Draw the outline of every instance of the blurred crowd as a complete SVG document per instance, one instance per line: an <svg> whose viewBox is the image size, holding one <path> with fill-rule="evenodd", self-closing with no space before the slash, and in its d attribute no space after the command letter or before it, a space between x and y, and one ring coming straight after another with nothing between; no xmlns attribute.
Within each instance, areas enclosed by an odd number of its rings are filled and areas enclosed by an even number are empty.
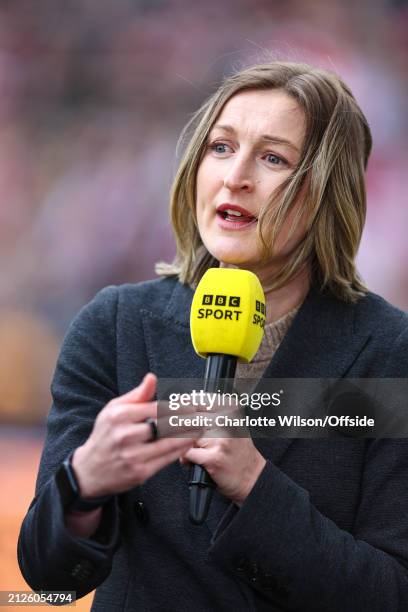
<svg viewBox="0 0 408 612"><path fill-rule="evenodd" d="M402 308L408 309L408 252L407 163L408 3L404 0L288 0L279 3L268 0L208 0L199 4L181 0L76 0L70 2L5 0L0 5L0 212L0 423L42 423L50 404L49 385L62 337L74 314L103 286L153 278L154 261L171 259L174 251L168 216L168 192L177 165L176 146L178 134L195 109L231 69L272 58L306 61L335 70L350 84L371 125L375 145L368 173L368 220L359 258L360 270L369 287Z"/></svg>

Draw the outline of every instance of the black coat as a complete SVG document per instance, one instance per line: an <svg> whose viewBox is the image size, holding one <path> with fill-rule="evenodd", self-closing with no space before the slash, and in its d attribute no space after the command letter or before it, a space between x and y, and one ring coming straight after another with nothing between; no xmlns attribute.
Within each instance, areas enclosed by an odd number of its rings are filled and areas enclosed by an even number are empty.
<svg viewBox="0 0 408 612"><path fill-rule="evenodd" d="M204 361L193 352L188 322L192 291L171 278L145 283L103 289L72 322L62 348L52 386L54 402L48 421L48 431L37 482L36 495L23 522L19 542L19 562L23 575L33 589L76 590L79 597L97 588L93 609L153 611L293 610L335 612L392 612L408 610L408 440L374 439L313 440L257 439L255 443L267 459L266 467L240 510L216 492L207 522L198 527L189 523L187 474L177 461L143 484L116 498L105 507L103 523L95 541L72 537L64 526L62 509L52 474L68 453L86 440L98 412L111 399L136 386L148 370L162 377L203 377ZM339 378L408 377L408 316L371 293L353 306L311 290L266 372L267 377Z"/></svg>

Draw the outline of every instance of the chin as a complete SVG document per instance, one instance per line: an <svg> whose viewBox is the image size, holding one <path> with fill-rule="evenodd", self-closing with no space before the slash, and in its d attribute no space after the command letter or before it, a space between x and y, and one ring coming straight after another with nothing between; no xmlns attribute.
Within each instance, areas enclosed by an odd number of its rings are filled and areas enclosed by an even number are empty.
<svg viewBox="0 0 408 612"><path fill-rule="evenodd" d="M209 240L203 241L206 248L212 256L222 263L229 265L235 265L240 267L244 267L252 265L256 265L260 258L260 253L255 253L253 242L250 246L253 246L250 253L244 240L237 240L234 236L234 240L226 240L224 236L221 240Z"/></svg>
<svg viewBox="0 0 408 612"><path fill-rule="evenodd" d="M253 261L241 252L230 249L208 249L212 256L222 263L226 265L233 265L244 268L247 266L253 265Z"/></svg>

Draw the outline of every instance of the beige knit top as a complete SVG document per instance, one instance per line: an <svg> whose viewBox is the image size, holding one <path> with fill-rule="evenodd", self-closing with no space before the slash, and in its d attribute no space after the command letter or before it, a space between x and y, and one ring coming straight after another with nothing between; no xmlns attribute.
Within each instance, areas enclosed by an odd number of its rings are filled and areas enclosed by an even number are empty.
<svg viewBox="0 0 408 612"><path fill-rule="evenodd" d="M238 362L235 375L236 379L244 378L259 379L262 375L278 348L295 317L300 307L298 306L276 321L265 325L264 332L264 336L260 346L253 360L249 364L239 363Z"/></svg>

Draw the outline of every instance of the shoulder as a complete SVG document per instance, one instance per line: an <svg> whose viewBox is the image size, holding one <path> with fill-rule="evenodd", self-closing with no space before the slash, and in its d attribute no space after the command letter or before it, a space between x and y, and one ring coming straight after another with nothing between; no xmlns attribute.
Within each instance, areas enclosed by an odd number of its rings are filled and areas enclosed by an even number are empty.
<svg viewBox="0 0 408 612"><path fill-rule="evenodd" d="M357 325L362 326L375 324L379 331L383 330L389 333L398 333L408 329L408 314L402 310L393 305L382 297L375 293L369 292L356 303L356 316L355 320Z"/></svg>
<svg viewBox="0 0 408 612"><path fill-rule="evenodd" d="M369 293L360 300L356 306L355 327L356 332L367 332L371 338L367 348L375 358L377 365L381 368L382 376L393 378L406 378L408 371L408 315L388 302L383 298L373 293Z"/></svg>
<svg viewBox="0 0 408 612"><path fill-rule="evenodd" d="M172 301L175 293L178 294L178 300L183 293L187 294L192 291L187 287L183 285L174 277L168 277L135 283L129 283L121 285L114 285L108 286L100 290L89 303L84 306L80 311L78 316L82 319L90 317L96 322L101 318L105 320L119 316L125 316L127 312L147 311L159 315L165 311L168 306Z"/></svg>
<svg viewBox="0 0 408 612"><path fill-rule="evenodd" d="M140 308L147 311L160 313L167 308L169 303L174 299L175 293L178 297L186 292L192 291L186 286L181 284L176 277L162 277L157 279L142 282L133 284L125 284L117 287L119 306L127 308Z"/></svg>
<svg viewBox="0 0 408 612"><path fill-rule="evenodd" d="M167 319L187 325L189 321L189 314L193 291L189 286L182 284L174 277L162 277L154 280L131 284L115 285L108 286L102 289L86 304L79 311L70 323L64 341L65 345L67 341L77 343L82 342L85 336L90 342L114 345L117 341L118 332L135 334L137 329L141 330L142 320L145 315L162 320Z"/></svg>
<svg viewBox="0 0 408 612"><path fill-rule="evenodd" d="M391 339L396 338L408 332L408 314L396 307L380 296L372 292L368 292L365 296L358 301L355 306L355 316L354 321L355 327L355 331L369 331L376 336Z"/></svg>
<svg viewBox="0 0 408 612"><path fill-rule="evenodd" d="M408 370L408 317L406 313L391 304L382 297L372 292L366 294L354 303L344 301L328 293L312 293L310 303L302 322L302 327L309 336L316 337L330 337L334 338L345 355L353 345L360 345L360 352L353 371L360 372L359 376L406 377ZM318 332L314 331L314 327L318 327Z"/></svg>

